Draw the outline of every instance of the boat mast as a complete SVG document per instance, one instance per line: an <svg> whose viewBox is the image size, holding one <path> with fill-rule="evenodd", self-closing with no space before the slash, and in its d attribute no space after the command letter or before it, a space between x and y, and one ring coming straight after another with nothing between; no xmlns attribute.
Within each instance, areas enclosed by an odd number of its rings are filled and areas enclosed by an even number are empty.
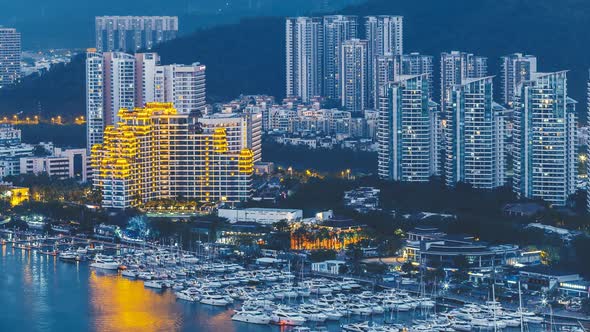
<svg viewBox="0 0 590 332"><path fill-rule="evenodd" d="M518 284L519 303L519 308L520 324L521 332L524 332L524 327L523 314L522 301L521 284L519 279Z"/></svg>

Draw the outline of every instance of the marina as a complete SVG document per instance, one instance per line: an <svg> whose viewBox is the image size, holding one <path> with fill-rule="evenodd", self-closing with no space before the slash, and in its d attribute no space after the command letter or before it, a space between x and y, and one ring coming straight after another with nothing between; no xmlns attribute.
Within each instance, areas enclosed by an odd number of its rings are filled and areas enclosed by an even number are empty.
<svg viewBox="0 0 590 332"><path fill-rule="evenodd" d="M200 256L196 253L175 251L167 247L145 246L141 247L102 243L82 239L37 237L31 241L3 241L1 258L7 272L3 279L0 296L3 307L9 307L19 312L2 314L1 324L11 327L19 321L14 315L32 315L38 317L26 324L53 324L50 329L120 331L138 328L145 330L211 331L215 330L232 331L374 331L459 332L505 330L550 331L583 331L577 321L561 322L525 310L505 310L500 302L490 301L480 304L438 303L436 298L399 289L376 288L350 278L328 279L290 270L290 265L279 268L255 265L248 266ZM25 304L12 308L10 301L18 296L41 299L40 303L28 308ZM35 326L24 330L44 330L43 326Z"/></svg>

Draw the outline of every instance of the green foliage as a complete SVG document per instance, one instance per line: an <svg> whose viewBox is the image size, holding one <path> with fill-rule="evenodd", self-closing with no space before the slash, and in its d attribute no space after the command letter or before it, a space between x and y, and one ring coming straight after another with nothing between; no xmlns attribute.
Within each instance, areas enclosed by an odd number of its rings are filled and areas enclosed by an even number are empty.
<svg viewBox="0 0 590 332"><path fill-rule="evenodd" d="M29 188L32 200L38 200L44 202L48 202L57 201L84 204L88 203L87 197L91 194L90 184L82 184L73 179L60 179L43 174L38 175L30 174L19 175L6 177L5 180L12 183L16 186Z"/></svg>
<svg viewBox="0 0 590 332"><path fill-rule="evenodd" d="M320 262L328 260L332 260L336 259L336 252L333 250L315 250L310 253L309 259L313 262Z"/></svg>
<svg viewBox="0 0 590 332"><path fill-rule="evenodd" d="M377 154L373 152L354 151L347 149L336 148L332 149L317 149L313 150L303 147L284 145L268 140L264 140L262 147L265 160L272 160L273 162L286 168L291 166L297 169L311 169L323 172L327 172L338 173L349 168L355 172L376 174L377 165Z"/></svg>

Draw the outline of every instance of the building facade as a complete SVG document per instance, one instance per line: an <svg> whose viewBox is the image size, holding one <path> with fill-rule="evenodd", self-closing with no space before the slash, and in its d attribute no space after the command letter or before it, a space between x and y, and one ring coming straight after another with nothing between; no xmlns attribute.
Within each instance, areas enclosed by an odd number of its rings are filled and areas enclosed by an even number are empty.
<svg viewBox="0 0 590 332"><path fill-rule="evenodd" d="M112 125L119 122L118 113L121 108L132 109L135 105L135 91L136 87L135 76L135 57L130 54L119 52L107 52L103 54L103 82L104 88L103 92L104 100L104 113L105 125Z"/></svg>
<svg viewBox="0 0 590 332"><path fill-rule="evenodd" d="M502 103L505 105L512 106L515 101L517 91L522 83L530 80L532 75L537 71L537 58L532 55L524 55L520 53L515 53L501 57L501 84L502 82L501 91Z"/></svg>
<svg viewBox="0 0 590 332"><path fill-rule="evenodd" d="M21 42L21 34L15 28L4 28L0 27L0 88L12 85L20 81L21 75L21 59L22 55Z"/></svg>
<svg viewBox="0 0 590 332"><path fill-rule="evenodd" d="M419 75L426 74L429 85L429 98L433 98L434 85L433 70L433 57L428 55L423 55L419 53L413 52L414 53L404 54L399 57L399 70L400 74L405 75Z"/></svg>
<svg viewBox="0 0 590 332"><path fill-rule="evenodd" d="M186 114L190 113L197 115L203 112L206 106L205 66L198 63L190 65L180 65L176 64L163 66L159 64L159 56L155 53L138 53L134 55L120 52L111 52L99 53L92 49L87 52L86 65L86 111L88 152L93 145L102 143L105 126L118 123L118 113L121 108L130 109L137 107L142 107L151 102L172 102L179 113Z"/></svg>
<svg viewBox="0 0 590 332"><path fill-rule="evenodd" d="M157 44L166 41L176 38L178 31L178 17L174 16L99 16L95 18L95 31L96 49L100 52L109 52L113 51L130 52L134 53L142 49L150 49Z"/></svg>
<svg viewBox="0 0 590 332"><path fill-rule="evenodd" d="M517 105L514 118L514 170L513 189L520 197L531 198L540 198L555 206L565 206L569 195L575 193L575 184L577 164L576 149L577 142L576 135L577 117L575 111L576 102L567 96L567 71L561 71L550 73L534 73L529 81L523 83L519 92Z"/></svg>
<svg viewBox="0 0 590 332"><path fill-rule="evenodd" d="M432 127L433 123L429 98L429 86L427 74L410 76L402 75L386 87L386 94L381 100L381 104L377 137L378 141L378 173L380 178L388 180L426 182L436 171L436 164L432 161L437 158L436 144L434 143L436 130Z"/></svg>
<svg viewBox="0 0 590 332"><path fill-rule="evenodd" d="M222 126L198 126L196 117L178 113L171 103L148 103L146 107L120 111L121 122L113 126L107 126L105 130L104 143L92 147L92 166L94 173L94 185L102 191L102 206L108 208L126 208L140 205L151 200L185 198L205 202L237 202L247 200L252 194L253 152L246 148L241 149L231 142L227 129Z"/></svg>
<svg viewBox="0 0 590 332"><path fill-rule="evenodd" d="M368 107L368 65L367 40L351 39L344 42L341 47L340 59L341 58L339 75L341 79L340 86L340 98L342 107L351 112L360 112Z"/></svg>
<svg viewBox="0 0 590 332"><path fill-rule="evenodd" d="M386 85L394 81L395 78L400 75L399 58L392 54L386 54L375 57L373 65L368 69L372 71L371 76L372 84L370 90L371 97L375 102L374 108L378 110L380 97L384 95Z"/></svg>
<svg viewBox="0 0 590 332"><path fill-rule="evenodd" d="M21 142L21 130L15 128L11 125L7 124L0 124L0 180L6 176L17 175L19 174L19 168L20 158L25 157L33 156L34 147L35 146Z"/></svg>
<svg viewBox="0 0 590 332"><path fill-rule="evenodd" d="M504 150L504 135L499 135L500 130L495 127L504 125L503 113L494 110L492 77L479 78L463 80L462 84L453 86L450 95L450 106L447 110L445 134L446 143L445 156L445 179L447 186L454 186L459 182L467 183L476 188L491 189L505 185L505 158L497 160Z"/></svg>
<svg viewBox="0 0 590 332"><path fill-rule="evenodd" d="M403 54L403 16L389 16L383 15L381 16L371 16L365 17L365 38L367 39L368 69L369 99L368 103L370 107L376 108L378 103L377 97L379 86L375 85L376 81L372 76L375 71L376 61L377 57L387 55L399 55Z"/></svg>
<svg viewBox="0 0 590 332"><path fill-rule="evenodd" d="M262 137L262 116L260 112L246 111L247 112L221 113L217 113L203 116L198 119L198 123L202 129L215 130L215 128L223 128L225 129L229 152L236 154L245 149L251 150L254 162L258 162L262 160L262 151L261 147Z"/></svg>
<svg viewBox="0 0 590 332"><path fill-rule="evenodd" d="M446 110L450 101L452 88L453 86L462 84L464 79L479 78L487 76L487 58L463 52L455 51L441 53L440 63L440 96L441 100L440 105L442 110Z"/></svg>
<svg viewBox="0 0 590 332"><path fill-rule="evenodd" d="M135 79L135 107L143 107L147 102L160 101L156 99L156 84L154 80L156 73L158 67L159 69L160 59L158 53L137 53L135 56L135 73L134 71ZM162 100L163 103L166 100Z"/></svg>
<svg viewBox="0 0 590 332"><path fill-rule="evenodd" d="M310 17L295 17L286 19L286 97L300 97L305 103L313 97L322 95L323 59L323 22L322 18Z"/></svg>
<svg viewBox="0 0 590 332"><path fill-rule="evenodd" d="M89 158L85 149L65 149L55 148L53 152L50 156L40 157L25 157L20 159L20 174L36 174L34 175L45 174L62 179L75 178L83 182L86 182L91 171L90 167Z"/></svg>
<svg viewBox="0 0 590 332"><path fill-rule="evenodd" d="M323 93L322 95L330 99L338 100L342 97L340 92L343 74L341 72L342 64L341 52L342 46L345 41L356 38L358 33L358 18L355 16L333 15L323 17L323 67L324 71L323 78Z"/></svg>
<svg viewBox="0 0 590 332"><path fill-rule="evenodd" d="M172 102L177 111L183 114L193 114L197 115L205 112L206 100L206 67L197 62L190 65L180 65L176 64L156 67L154 77L152 81L153 83L155 94L153 101L162 102Z"/></svg>

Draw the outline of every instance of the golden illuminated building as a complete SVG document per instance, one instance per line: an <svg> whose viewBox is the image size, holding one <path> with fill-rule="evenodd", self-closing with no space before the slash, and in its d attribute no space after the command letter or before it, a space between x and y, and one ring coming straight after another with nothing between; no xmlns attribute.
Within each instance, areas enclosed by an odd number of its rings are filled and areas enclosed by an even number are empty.
<svg viewBox="0 0 590 332"><path fill-rule="evenodd" d="M356 244L365 238L361 227L348 227L344 228L338 227L331 227L323 225L314 225L312 226L300 224L293 224L291 228L291 250L344 250L350 245Z"/></svg>
<svg viewBox="0 0 590 332"><path fill-rule="evenodd" d="M0 188L0 199L3 199L9 202L12 207L22 204L23 202L28 201L30 196L29 192L29 188L21 187L6 187L4 188Z"/></svg>
<svg viewBox="0 0 590 332"><path fill-rule="evenodd" d="M180 198L194 199L204 202L236 202L248 199L251 194L253 168L250 150L246 149L235 151L228 148L229 144L224 127L202 129L196 117L186 114L179 114L171 103L148 103L145 108L121 109L118 115L120 122L113 126L106 126L104 134L104 143L92 146L92 163L95 175L94 184L102 190L104 207L121 208L140 205L148 201Z"/></svg>

